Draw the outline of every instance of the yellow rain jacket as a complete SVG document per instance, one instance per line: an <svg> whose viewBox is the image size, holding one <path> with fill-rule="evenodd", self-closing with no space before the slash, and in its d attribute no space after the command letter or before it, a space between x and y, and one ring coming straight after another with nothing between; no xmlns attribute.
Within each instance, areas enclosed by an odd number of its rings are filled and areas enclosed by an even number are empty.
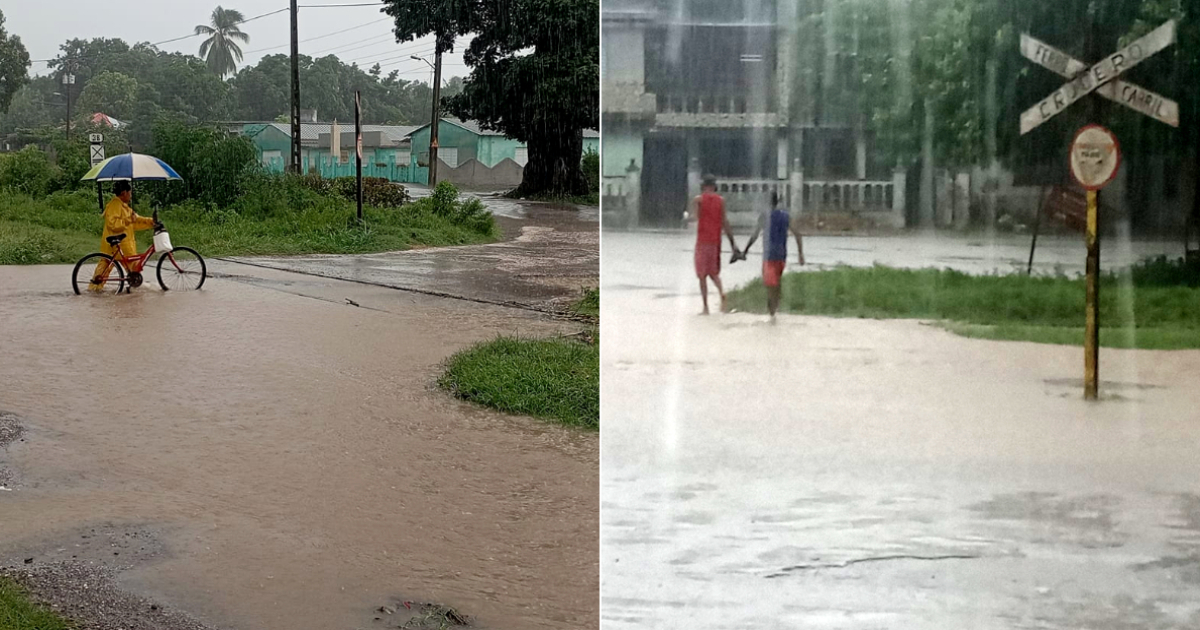
<svg viewBox="0 0 1200 630"><path fill-rule="evenodd" d="M118 197L114 196L107 205L104 212L104 226L100 248L100 252L117 257L117 248L112 247L106 240L110 236L125 233L126 237L120 244L120 252L126 256L136 256L138 252L134 233L138 230L145 230L154 228L154 219L138 216L130 206L126 204ZM110 272L109 263L101 260L97 265L93 278L93 282L89 284L89 291L98 292L106 282L97 283L96 279L102 276L108 277Z"/></svg>
<svg viewBox="0 0 1200 630"><path fill-rule="evenodd" d="M154 229L154 219L141 217L135 213L131 207L123 202L120 198L114 196L107 205L104 212L104 226L100 252L116 256L116 249L109 245L105 239L118 234L125 234L126 238L120 243L120 250L126 256L136 256L138 252L135 236L135 231Z"/></svg>

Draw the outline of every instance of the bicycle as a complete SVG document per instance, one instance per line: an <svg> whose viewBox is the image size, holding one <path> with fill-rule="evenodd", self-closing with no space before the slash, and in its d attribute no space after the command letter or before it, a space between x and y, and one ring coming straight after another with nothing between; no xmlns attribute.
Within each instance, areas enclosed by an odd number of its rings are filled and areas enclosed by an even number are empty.
<svg viewBox="0 0 1200 630"><path fill-rule="evenodd" d="M157 245L160 240L169 245L169 239L160 222L155 230L155 242L142 254L127 256L120 251L120 244L126 237L125 233L107 237L106 241L117 250L114 256L96 252L88 255L79 260L75 266L72 281L75 294L81 296L84 292L107 293L131 293L132 289L140 287L144 281L142 271L146 263L157 251ZM156 274L158 283L164 291L177 290L200 290L207 277L206 263L199 253L189 247L174 247L163 253L158 259ZM157 224L157 211L153 215Z"/></svg>

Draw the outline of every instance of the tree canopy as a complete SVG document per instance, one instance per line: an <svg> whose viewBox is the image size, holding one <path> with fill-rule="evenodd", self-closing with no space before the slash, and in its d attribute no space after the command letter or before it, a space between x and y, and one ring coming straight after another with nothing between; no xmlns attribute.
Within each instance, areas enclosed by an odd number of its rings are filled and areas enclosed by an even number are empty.
<svg viewBox="0 0 1200 630"><path fill-rule="evenodd" d="M462 93L444 100L448 112L527 143L529 151L523 182L516 192L521 195L571 195L587 193L587 182L581 168L583 129L599 127L599 8L597 0L511 0L505 3L486 0L385 0L385 12L394 18L397 40L403 42L434 34L438 52L452 51L459 36L475 35L463 56L472 73L464 80Z"/></svg>
<svg viewBox="0 0 1200 630"><path fill-rule="evenodd" d="M249 43L251 37L237 27L244 21L243 14L237 10L227 9L217 6L212 13L210 25L199 25L195 27L195 34L207 36L199 48L199 56L205 59L210 70L219 76L224 77L234 73L244 56L239 43Z"/></svg>
<svg viewBox="0 0 1200 630"><path fill-rule="evenodd" d="M129 139L138 147L148 144L154 121L163 116L190 123L207 123L230 120L271 121L290 112L290 63L288 55L269 55L224 81L210 70L207 63L197 56L162 51L144 42L131 45L120 39L69 39L60 48L59 56L49 62L51 76L27 77L24 65L17 64L20 87L11 95L12 103L6 114L0 109L0 133L31 131L46 125L62 125L66 115L66 102L56 76L68 70L77 77L73 89L75 126L97 111L131 124ZM366 69L344 63L335 56L316 58L301 56L302 108L315 109L323 120L353 120L354 90L362 90L364 124L422 124L429 121L433 94L428 84L404 80L396 70ZM462 89L462 80L456 76L442 92L449 97Z"/></svg>
<svg viewBox="0 0 1200 630"><path fill-rule="evenodd" d="M28 52L17 35L9 35L4 27L5 19L2 11L0 11L0 114L5 113L17 92L28 82L28 68L30 64L30 58Z"/></svg>

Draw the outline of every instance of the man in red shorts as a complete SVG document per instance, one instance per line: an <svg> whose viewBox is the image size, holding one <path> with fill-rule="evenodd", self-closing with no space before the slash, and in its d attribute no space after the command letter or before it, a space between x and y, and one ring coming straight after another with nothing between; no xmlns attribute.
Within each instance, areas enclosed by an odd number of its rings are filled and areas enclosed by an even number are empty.
<svg viewBox="0 0 1200 630"><path fill-rule="evenodd" d="M767 291L769 312L773 323L781 301L781 278L786 265L787 251L787 239L790 232L795 238L798 251L798 261L801 266L805 264L801 234L793 223L791 215L783 205L777 193L772 193L771 209L760 215L754 235L750 238L743 256L747 255L760 233L764 234L763 259L763 281Z"/></svg>
<svg viewBox="0 0 1200 630"><path fill-rule="evenodd" d="M701 194L692 200L688 217L697 221L697 238L694 259L695 270L699 279L704 309L702 314L709 315L707 279L711 278L720 295L722 312L726 310L726 299L720 278L721 260L721 233L725 233L735 254L740 254L726 216L723 198L716 193L716 179L711 175L706 175L703 179Z"/></svg>

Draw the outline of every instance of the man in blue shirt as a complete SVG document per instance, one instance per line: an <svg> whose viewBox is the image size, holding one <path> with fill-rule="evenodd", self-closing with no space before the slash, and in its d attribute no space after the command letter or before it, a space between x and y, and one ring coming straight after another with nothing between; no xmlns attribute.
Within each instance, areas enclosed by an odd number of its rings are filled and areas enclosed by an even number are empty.
<svg viewBox="0 0 1200 630"><path fill-rule="evenodd" d="M798 253L798 261L801 266L805 264L801 234L793 223L791 215L783 205L777 192L771 195L771 209L760 214L755 231L742 255L747 255L760 233L764 234L763 261L763 280L768 296L768 309L773 323L781 301L781 278L786 265L787 251L787 239L789 231L795 237Z"/></svg>

